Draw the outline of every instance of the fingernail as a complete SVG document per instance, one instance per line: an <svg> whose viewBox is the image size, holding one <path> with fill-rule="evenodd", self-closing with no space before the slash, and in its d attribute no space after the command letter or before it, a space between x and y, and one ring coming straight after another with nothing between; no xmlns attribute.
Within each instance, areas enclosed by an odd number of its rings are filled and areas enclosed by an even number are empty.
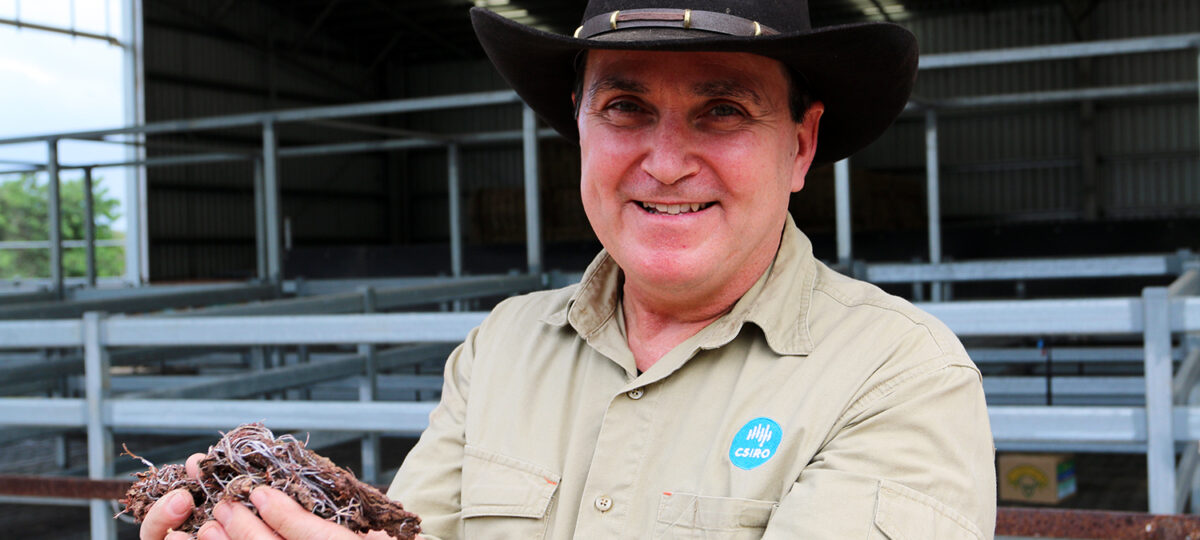
<svg viewBox="0 0 1200 540"><path fill-rule="evenodd" d="M183 514L189 511L191 506L191 498L189 493L181 492L177 492L169 502L168 506L171 512L175 514Z"/></svg>
<svg viewBox="0 0 1200 540"><path fill-rule="evenodd" d="M211 532L216 526L212 521L203 524L198 530L196 534L196 539L203 540L214 537Z"/></svg>
<svg viewBox="0 0 1200 540"><path fill-rule="evenodd" d="M232 510L228 502L222 502L214 507L213 514L219 522L225 523L224 522L228 521Z"/></svg>
<svg viewBox="0 0 1200 540"><path fill-rule="evenodd" d="M261 486L253 490L250 495L250 500L260 512L266 509L271 495L266 491L268 488Z"/></svg>

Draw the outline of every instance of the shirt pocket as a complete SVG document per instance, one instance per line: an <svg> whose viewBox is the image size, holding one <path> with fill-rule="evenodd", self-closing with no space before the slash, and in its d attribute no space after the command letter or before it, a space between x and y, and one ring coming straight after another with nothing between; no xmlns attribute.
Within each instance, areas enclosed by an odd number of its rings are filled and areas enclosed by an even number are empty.
<svg viewBox="0 0 1200 540"><path fill-rule="evenodd" d="M661 495L654 535L655 539L700 539L723 540L760 539L778 503L771 501L737 498L702 496L695 494L672 492L665 492Z"/></svg>
<svg viewBox="0 0 1200 540"><path fill-rule="evenodd" d="M467 445L464 449L462 500L463 537L473 539L543 538L548 524L547 515L561 478L559 474L543 467L473 446Z"/></svg>
<svg viewBox="0 0 1200 540"><path fill-rule="evenodd" d="M879 483L874 528L869 538L875 540L983 540L984 536L977 526L956 510L947 506L936 499L893 481L883 480Z"/></svg>

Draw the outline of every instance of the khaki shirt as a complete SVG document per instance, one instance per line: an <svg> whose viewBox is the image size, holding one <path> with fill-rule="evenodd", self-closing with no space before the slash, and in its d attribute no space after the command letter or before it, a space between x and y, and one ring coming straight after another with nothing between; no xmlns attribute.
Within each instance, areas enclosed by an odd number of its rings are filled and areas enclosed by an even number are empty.
<svg viewBox="0 0 1200 540"><path fill-rule="evenodd" d="M936 319L871 285L836 274L813 258L809 241L789 218L775 262L730 311L664 356L640 376L620 325L620 269L603 252L590 266L579 285L512 298L502 302L448 359L441 402L430 416L430 424L396 476L387 494L420 515L426 538L509 539L543 538L868 539L943 540L992 538L995 518L994 451L979 373L954 335Z"/></svg>

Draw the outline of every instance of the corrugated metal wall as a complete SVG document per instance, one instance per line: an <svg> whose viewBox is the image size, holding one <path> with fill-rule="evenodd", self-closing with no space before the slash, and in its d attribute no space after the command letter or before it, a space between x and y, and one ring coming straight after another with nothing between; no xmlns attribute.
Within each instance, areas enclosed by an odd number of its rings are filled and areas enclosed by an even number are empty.
<svg viewBox="0 0 1200 540"><path fill-rule="evenodd" d="M1192 96L1133 101L1103 101L1086 106L1078 103L947 113L940 116L939 134L942 163L942 213L947 219L976 221L1087 219L1088 191L1094 191L1095 218L1163 218L1200 215L1200 146L1196 96ZM923 53L951 52L1195 32L1200 30L1200 3L1193 0L1103 0L1081 25L1079 38L1062 6L1047 6L915 19L904 23L917 35ZM1076 60L927 71L921 72L915 94L930 98L1014 93L1074 88L1198 80L1195 50ZM854 159L855 166L924 175L923 117L902 118L886 137ZM1094 154L1095 180L1085 179L1084 158Z"/></svg>
<svg viewBox="0 0 1200 540"><path fill-rule="evenodd" d="M949 221L995 223L1008 221L1154 218L1200 215L1200 132L1196 96L950 112L940 114L943 214ZM302 49L295 46L305 29L254 2L237 3L214 21L212 3L199 0L147 0L147 114L150 121L375 99L427 96L502 89L507 86L485 60L403 66L384 73L370 70L315 34ZM298 245L329 245L442 243L448 236L445 151L427 150L283 161L284 210ZM152 169L150 175L151 266L155 280L244 276L253 271L251 165L237 164ZM1060 6L997 8L984 13L941 15L903 21L917 35L924 54L1192 32L1200 30L1200 3L1193 0L1102 0L1077 30ZM922 72L915 93L925 97L967 96L1198 79L1195 51ZM465 231L472 246L523 242L522 163L519 144L463 148L461 158ZM924 119L906 115L877 143L851 160L858 177L856 201L883 193L912 202L912 210L867 222L882 230L923 227ZM578 200L578 150L574 145L557 140L541 142L543 225L547 242L575 242L592 238ZM476 132L520 129L520 107L505 105L397 116L382 125L432 132ZM325 127L287 127L280 133L283 146L368 138ZM258 146L257 131L233 130L196 137L161 137L157 141ZM823 201L825 171L817 171L807 189L813 205ZM878 207L867 200L856 212Z"/></svg>
<svg viewBox="0 0 1200 540"><path fill-rule="evenodd" d="M338 49L337 43L324 43L319 33L302 40L306 28L257 2L235 2L222 12L219 3L197 0L146 0L146 114L148 122L384 99L383 74L373 73ZM250 277L255 269L252 177L253 165L246 162L150 169L148 175L151 278L156 281L204 278ZM282 209L297 243L386 243L389 239L389 185L385 180L385 155L360 155L286 159L281 162ZM260 130L250 128L153 137L149 156L186 151L189 144L220 148L261 149ZM288 124L279 128L280 147L364 139L369 137L321 126Z"/></svg>
<svg viewBox="0 0 1200 540"><path fill-rule="evenodd" d="M461 151L460 171L467 242L477 245L523 243L525 239L522 154L518 142L491 146L467 147ZM578 193L578 146L560 139L543 141L539 144L544 237L547 242L587 240L593 238L584 216ZM414 207L411 217L415 241L444 241L449 237L446 182L446 153L441 150L408 152L407 179ZM405 87L411 97L504 89L508 86L485 59L434 65L411 66L406 72ZM421 131L472 132L517 130L521 128L521 107L503 106L423 113L405 116L409 128Z"/></svg>

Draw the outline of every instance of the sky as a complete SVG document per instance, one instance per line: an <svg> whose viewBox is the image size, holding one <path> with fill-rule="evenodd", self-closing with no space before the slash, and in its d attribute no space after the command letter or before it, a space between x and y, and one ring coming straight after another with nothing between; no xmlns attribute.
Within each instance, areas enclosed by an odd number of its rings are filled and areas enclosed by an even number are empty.
<svg viewBox="0 0 1200 540"><path fill-rule="evenodd" d="M123 89L123 49L103 41L0 24L0 138L79 130L119 127L125 124ZM0 0L0 18L66 28L106 35L121 36L121 0ZM126 149L123 145L63 140L59 147L60 162L66 164L124 161ZM45 143L0 146L0 172L23 167L3 160L44 163L47 157ZM122 215L125 211L125 170L117 168L95 169L94 175L111 195L121 200ZM61 173L63 180L82 177L82 171L72 170ZM114 224L114 229L124 230L124 218ZM0 176L1 182L16 176Z"/></svg>

